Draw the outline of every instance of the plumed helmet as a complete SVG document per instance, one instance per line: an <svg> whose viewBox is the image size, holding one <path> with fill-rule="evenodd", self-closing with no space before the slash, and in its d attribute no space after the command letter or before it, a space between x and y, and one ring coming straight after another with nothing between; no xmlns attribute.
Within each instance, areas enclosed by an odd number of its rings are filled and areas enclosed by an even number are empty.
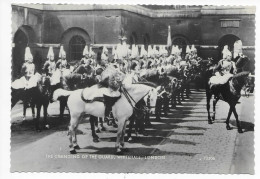
<svg viewBox="0 0 260 179"><path fill-rule="evenodd" d="M50 46L48 51L47 58L49 59L54 58L54 55L53 48L54 47Z"/></svg>
<svg viewBox="0 0 260 179"><path fill-rule="evenodd" d="M222 52L223 55L223 59L227 58L227 56L232 56L231 52L228 50L228 45L225 45Z"/></svg>
<svg viewBox="0 0 260 179"><path fill-rule="evenodd" d="M25 51L25 55L24 60L27 61L33 61L33 56L32 55L29 47L26 47Z"/></svg>
<svg viewBox="0 0 260 179"><path fill-rule="evenodd" d="M66 56L66 52L65 52L62 44L60 47L59 56L60 59L62 56Z"/></svg>
<svg viewBox="0 0 260 179"><path fill-rule="evenodd" d="M190 50L192 52L196 52L198 50L194 47L196 46L193 44Z"/></svg>
<svg viewBox="0 0 260 179"><path fill-rule="evenodd" d="M191 53L191 50L188 44L186 48L186 52L187 54Z"/></svg>
<svg viewBox="0 0 260 179"><path fill-rule="evenodd" d="M86 44L83 51L83 56L88 55L89 54L88 47Z"/></svg>

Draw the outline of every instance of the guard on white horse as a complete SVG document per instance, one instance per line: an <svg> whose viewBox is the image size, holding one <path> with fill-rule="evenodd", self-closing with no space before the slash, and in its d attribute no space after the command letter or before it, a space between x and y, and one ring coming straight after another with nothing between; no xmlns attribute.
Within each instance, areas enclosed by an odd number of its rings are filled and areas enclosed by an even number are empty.
<svg viewBox="0 0 260 179"><path fill-rule="evenodd" d="M104 96L105 91L109 91L112 89L104 88L100 88L97 84L91 87L74 91L68 91L60 89L56 90L53 97L55 101L61 96L69 96L68 101L68 106L70 110L70 114L71 118L69 129L70 151L72 153L76 153L75 149L79 149L77 142L76 134L76 130L80 121L85 113L98 117L105 117L105 109L106 107L103 101L99 100ZM115 87L120 87L120 80L122 84L122 89L121 96L115 103L112 107L112 111L113 115L118 121L118 128L116 144L116 152L121 153L124 146L124 137L126 125L126 122L133 112L135 104L140 100L146 96L151 91L155 91L154 86L149 83L145 84L132 84L132 76L130 75L125 77L123 81L120 78L124 76L117 75L119 76L115 76L115 80L111 80L111 82L114 82ZM150 105L155 106L157 95L157 91L155 95L150 97ZM154 107L150 110L154 111Z"/></svg>

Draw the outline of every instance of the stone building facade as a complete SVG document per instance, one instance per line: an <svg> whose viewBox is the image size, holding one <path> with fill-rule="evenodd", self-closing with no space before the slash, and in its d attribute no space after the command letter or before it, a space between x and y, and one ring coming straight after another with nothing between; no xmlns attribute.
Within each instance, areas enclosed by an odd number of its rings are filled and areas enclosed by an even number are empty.
<svg viewBox="0 0 260 179"><path fill-rule="evenodd" d="M120 42L119 36L124 35L128 38L126 43L131 44L166 44L167 40L167 31L169 24L171 28L172 43L183 47L184 54L186 45L195 44L198 50L199 55L203 58L212 57L218 61L221 57L221 51L224 45L228 45L232 52L234 42L239 39L243 42L243 51L250 59L254 59L255 45L255 7L225 6L157 6L147 5L139 6L124 5L120 6L114 5L58 5L28 4L12 4L12 15L13 55L12 59L13 71L12 75L14 79L19 76L21 66L24 61L24 53L26 45L30 47L33 55L37 70L41 68L46 59L48 50L51 45L54 49L55 59L57 59L60 45L64 45L68 61L72 61L81 59L83 49L86 44L92 44L96 48L95 52L100 52L99 47L106 45L110 47Z"/></svg>

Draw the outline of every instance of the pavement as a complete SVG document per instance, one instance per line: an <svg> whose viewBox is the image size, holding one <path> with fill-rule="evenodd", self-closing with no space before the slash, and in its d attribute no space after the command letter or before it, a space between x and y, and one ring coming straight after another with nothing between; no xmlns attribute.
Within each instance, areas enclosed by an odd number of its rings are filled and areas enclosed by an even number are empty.
<svg viewBox="0 0 260 179"><path fill-rule="evenodd" d="M127 151L122 155L115 155L116 128L105 126L108 130L98 134L100 138L100 142L95 144L92 140L90 125L87 117L79 126L78 135L78 143L81 148L76 155L69 155L69 142L67 134L68 119L68 115L65 115L65 121L60 121L58 117L59 111L59 107L58 103L52 103L48 110L51 129L38 133L34 131L33 123L29 108L27 111L28 115L27 121L21 121L22 111L21 104L19 104L12 110L11 156L11 172L21 171L32 172L73 172L130 173L209 173L224 174L245 173L254 174L254 95L247 98L242 96L237 107L238 114L245 132L242 134L238 134L236 127L234 116L231 116L231 126L233 126L233 130L227 131L225 127L225 121L228 111L228 104L222 101L218 101L216 119L215 124L209 125L207 121L206 103L204 91L192 91L191 98L184 101L182 105L177 106L177 109L171 109L168 117L162 117L162 121L158 122L151 116L151 120L153 127L147 129L148 136L133 135L133 142L130 143L126 142Z"/></svg>

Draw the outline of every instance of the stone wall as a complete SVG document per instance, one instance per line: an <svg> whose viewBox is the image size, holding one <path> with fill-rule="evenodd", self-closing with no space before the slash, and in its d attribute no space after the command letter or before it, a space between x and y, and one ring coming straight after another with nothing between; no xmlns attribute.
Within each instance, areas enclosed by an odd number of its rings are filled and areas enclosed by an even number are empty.
<svg viewBox="0 0 260 179"><path fill-rule="evenodd" d="M255 30L255 15L249 10L241 8L230 11L227 9L223 9L204 7L199 7L183 10L174 10L170 11L160 10L154 11L138 6L134 7L130 6L111 7L105 6L89 6L85 11L83 6L80 10L63 10L60 8L48 6L31 7L14 5L12 7L12 19L13 49L14 53L21 54L17 52L15 35L20 30L24 33L28 41L27 45L31 47L32 52L35 57L36 66L39 69L46 59L49 46L53 46L56 60L58 56L60 44L64 45L68 60L70 60L69 51L69 43L73 35L78 35L82 37L86 44L116 44L120 42L119 37L123 30L128 39L128 43L144 44L144 38L149 39L149 44L167 44L168 26L171 25L171 34L173 41L177 36L184 39L188 45L195 44L198 50L199 55L205 58L212 57L219 61L222 47L219 47L220 41L227 35L231 35L235 38L241 39L244 47L244 53L254 60ZM239 27L221 27L221 19L239 19ZM13 61L21 60L19 63L15 63L14 68L18 68L17 73L23 60L24 56L18 57L13 54Z"/></svg>

